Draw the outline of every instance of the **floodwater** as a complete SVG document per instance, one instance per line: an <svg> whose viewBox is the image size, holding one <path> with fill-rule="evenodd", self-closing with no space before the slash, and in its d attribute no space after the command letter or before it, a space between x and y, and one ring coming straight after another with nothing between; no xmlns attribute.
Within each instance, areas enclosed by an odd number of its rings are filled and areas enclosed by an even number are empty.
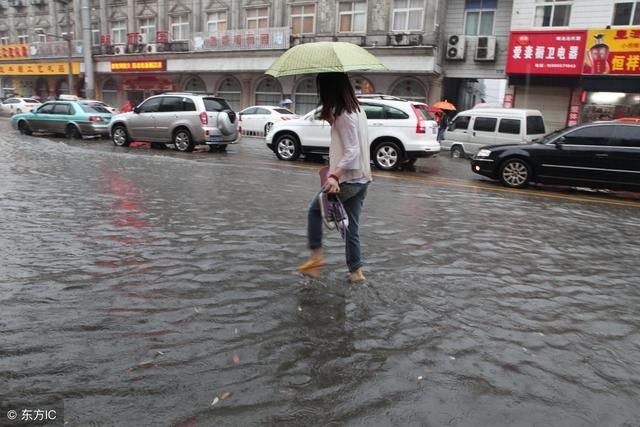
<svg viewBox="0 0 640 427"><path fill-rule="evenodd" d="M277 163L259 142L245 142L226 153L192 153L114 147L107 141L70 142L42 137L21 137L0 122L0 215L0 400L62 398L65 408L65 426L255 426L640 426L640 207L423 184L409 179L411 172L379 177L370 188L361 229L367 284L349 285L338 233L326 235L328 269L319 281L297 276L295 266L304 259L306 208L317 186L316 168L302 163Z"/></svg>

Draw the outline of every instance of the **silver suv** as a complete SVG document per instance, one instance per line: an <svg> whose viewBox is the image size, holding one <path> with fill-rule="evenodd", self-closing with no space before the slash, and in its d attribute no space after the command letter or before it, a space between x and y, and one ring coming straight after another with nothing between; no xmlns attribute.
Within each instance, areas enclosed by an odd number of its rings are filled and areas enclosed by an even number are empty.
<svg viewBox="0 0 640 427"><path fill-rule="evenodd" d="M116 146L128 146L131 141L142 141L160 144L174 144L177 150L183 152L191 152L197 144L205 144L209 146L211 151L226 150L227 145L236 143L239 137L236 115L224 99L209 95L201 95L190 93L165 93L148 98L130 112L113 116L110 127L111 139Z"/></svg>

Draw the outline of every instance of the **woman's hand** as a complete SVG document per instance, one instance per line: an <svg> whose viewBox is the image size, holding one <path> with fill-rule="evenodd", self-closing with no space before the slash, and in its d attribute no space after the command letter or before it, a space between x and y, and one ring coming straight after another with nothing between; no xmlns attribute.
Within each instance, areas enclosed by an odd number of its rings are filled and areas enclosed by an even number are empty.
<svg viewBox="0 0 640 427"><path fill-rule="evenodd" d="M327 193L339 193L340 191L340 187L338 181L333 177L329 177L327 180L323 191Z"/></svg>

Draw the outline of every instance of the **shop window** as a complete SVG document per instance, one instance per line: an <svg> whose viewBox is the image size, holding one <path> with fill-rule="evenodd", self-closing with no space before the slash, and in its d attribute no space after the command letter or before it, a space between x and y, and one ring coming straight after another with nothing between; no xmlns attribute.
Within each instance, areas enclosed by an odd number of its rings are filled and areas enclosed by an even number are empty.
<svg viewBox="0 0 640 427"><path fill-rule="evenodd" d="M391 95L395 96L412 101L421 102L426 102L426 92L423 85L416 80L412 79L404 79L395 85L392 91L391 90Z"/></svg>
<svg viewBox="0 0 640 427"><path fill-rule="evenodd" d="M139 20L139 33L145 37L147 43L151 43L155 42L156 32L156 22L155 17L146 17L148 18L143 18Z"/></svg>
<svg viewBox="0 0 640 427"><path fill-rule="evenodd" d="M108 79L103 83L102 88L102 101L114 107L118 107L118 98L117 85L113 79Z"/></svg>
<svg viewBox="0 0 640 427"><path fill-rule="evenodd" d="M208 14L207 24L208 34L215 34L225 32L227 29L227 12L226 11L222 12L214 12Z"/></svg>
<svg viewBox="0 0 640 427"><path fill-rule="evenodd" d="M315 29L315 4L306 4L304 5L291 5L291 23L292 34L296 35L303 34L313 34Z"/></svg>
<svg viewBox="0 0 640 427"><path fill-rule="evenodd" d="M282 90L280 85L275 79L271 78L262 79L256 88L256 98L255 102L259 105L278 105L282 98Z"/></svg>
<svg viewBox="0 0 640 427"><path fill-rule="evenodd" d="M393 0L393 21L392 31L419 31L423 29L423 16L425 5L425 0Z"/></svg>
<svg viewBox="0 0 640 427"><path fill-rule="evenodd" d="M268 10L267 6L262 8L255 8L247 9L246 14L246 29L257 29L268 28L269 24L269 19Z"/></svg>
<svg viewBox="0 0 640 427"><path fill-rule="evenodd" d="M116 45L121 44L126 44L126 37L127 29L126 20L116 20L111 23L111 38L112 44Z"/></svg>
<svg viewBox="0 0 640 427"><path fill-rule="evenodd" d="M191 77L186 83L184 87L185 92L198 93L206 93L206 87L204 83L200 78L196 77Z"/></svg>
<svg viewBox="0 0 640 427"><path fill-rule="evenodd" d="M57 85L57 88L56 93L58 96L62 94L70 94L69 90L69 86L67 81L66 79L64 80L60 80Z"/></svg>
<svg viewBox="0 0 640 427"><path fill-rule="evenodd" d="M185 14L174 16L171 19L171 36L173 41L180 41L189 39L189 17Z"/></svg>
<svg viewBox="0 0 640 427"><path fill-rule="evenodd" d="M223 80L219 87L217 92L218 96L224 98L234 111L240 110L241 96L241 85L239 81L234 78L229 77Z"/></svg>
<svg viewBox="0 0 640 427"><path fill-rule="evenodd" d="M341 33L360 33L365 32L366 27L367 9L367 3L362 1L339 2L339 17L338 24L339 26L338 31Z"/></svg>
<svg viewBox="0 0 640 427"><path fill-rule="evenodd" d="M49 94L49 86L47 80L43 78L39 78L36 82L36 89L35 91L37 95L41 100L45 100L48 98Z"/></svg>
<svg viewBox="0 0 640 427"><path fill-rule="evenodd" d="M563 27L569 25L571 12L572 1L560 0L536 0L537 3L544 3L536 6L534 25L538 27Z"/></svg>
<svg viewBox="0 0 640 427"><path fill-rule="evenodd" d="M296 88L294 99L295 105L295 112L298 114L305 114L317 107L319 100L317 93L316 84L314 78L308 78L299 82Z"/></svg>
<svg viewBox="0 0 640 427"><path fill-rule="evenodd" d="M619 25L623 26L634 25L640 25L640 0L635 2L621 2L615 3L613 17L612 21L612 25Z"/></svg>
<svg viewBox="0 0 640 427"><path fill-rule="evenodd" d="M497 0L465 0L465 34L474 36L479 35L493 35L494 27L495 15L497 7Z"/></svg>
<svg viewBox="0 0 640 427"><path fill-rule="evenodd" d="M520 134L521 121L518 119L501 119L498 129L498 133L515 134Z"/></svg>

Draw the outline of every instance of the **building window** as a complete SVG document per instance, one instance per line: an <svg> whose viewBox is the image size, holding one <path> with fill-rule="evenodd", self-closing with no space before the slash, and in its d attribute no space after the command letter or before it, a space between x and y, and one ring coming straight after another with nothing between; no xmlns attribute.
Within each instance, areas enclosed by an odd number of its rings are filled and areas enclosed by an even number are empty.
<svg viewBox="0 0 640 427"><path fill-rule="evenodd" d="M398 82L394 87L391 93L391 95L395 96L412 101L419 102L426 102L426 92L423 85L416 80L412 79L405 79Z"/></svg>
<svg viewBox="0 0 640 427"><path fill-rule="evenodd" d="M495 14L497 7L497 0L465 0L465 34L473 36L480 35L493 35Z"/></svg>
<svg viewBox="0 0 640 427"><path fill-rule="evenodd" d="M139 32L145 39L146 43L152 43L155 41L156 31L155 17L148 18L143 18L139 20Z"/></svg>
<svg viewBox="0 0 640 427"><path fill-rule="evenodd" d="M18 29L17 32L17 36L18 44L27 44L28 42L29 37L27 29Z"/></svg>
<svg viewBox="0 0 640 427"><path fill-rule="evenodd" d="M295 107L295 112L298 114L305 114L317 107L319 101L316 86L315 79L311 78L308 78L303 80L297 85L294 99Z"/></svg>
<svg viewBox="0 0 640 427"><path fill-rule="evenodd" d="M344 33L358 33L365 32L366 27L367 3L360 1L354 1L350 2L339 2L339 32Z"/></svg>
<svg viewBox="0 0 640 427"><path fill-rule="evenodd" d="M545 3L536 6L534 25L540 27L561 27L568 26L570 21L571 7L572 2L564 0L535 0L539 3Z"/></svg>
<svg viewBox="0 0 640 427"><path fill-rule="evenodd" d="M209 34L213 34L225 32L227 29L227 12L215 12L208 14L207 26Z"/></svg>
<svg viewBox="0 0 640 427"><path fill-rule="evenodd" d="M269 24L268 8L264 7L265 8L259 8L247 9L246 28L249 29L257 29L268 28Z"/></svg>
<svg viewBox="0 0 640 427"><path fill-rule="evenodd" d="M189 40L189 19L187 15L179 15L171 17L171 36L173 41L185 40Z"/></svg>
<svg viewBox="0 0 640 427"><path fill-rule="evenodd" d="M196 77L191 77L186 83L184 87L185 92L206 94L207 93L205 84L204 83L200 78Z"/></svg>
<svg viewBox="0 0 640 427"><path fill-rule="evenodd" d="M126 44L126 34L127 30L126 25L126 20L119 20L117 21L112 21L111 26L112 44L116 45L119 44Z"/></svg>
<svg viewBox="0 0 640 427"><path fill-rule="evenodd" d="M309 4L304 5L295 5L291 6L291 22L292 34L314 34L315 14L315 5Z"/></svg>
<svg viewBox="0 0 640 427"><path fill-rule="evenodd" d="M394 0L393 7L393 31L419 31L423 29L423 15L425 3L424 0Z"/></svg>
<svg viewBox="0 0 640 427"><path fill-rule="evenodd" d="M619 2L614 5L614 12L612 21L612 25L621 25L625 26L630 25L640 25L640 1L634 2Z"/></svg>
<svg viewBox="0 0 640 427"><path fill-rule="evenodd" d="M9 36L7 31L3 31L1 32L0 33L0 45L8 45L9 43Z"/></svg>
<svg viewBox="0 0 640 427"><path fill-rule="evenodd" d="M37 42L42 43L46 43L47 41L47 36L44 34L38 34L37 37Z"/></svg>
<svg viewBox="0 0 640 427"><path fill-rule="evenodd" d="M217 95L225 99L234 111L240 111L241 101L241 85L239 81L234 78L229 78L224 79L220 85L218 90Z"/></svg>
<svg viewBox="0 0 640 427"><path fill-rule="evenodd" d="M264 78L260 82L256 88L256 98L255 103L258 105L271 105L275 106L278 105L282 98L282 90L280 85L275 79L271 78Z"/></svg>
<svg viewBox="0 0 640 427"><path fill-rule="evenodd" d="M92 29L91 32L91 38L92 46L99 46L100 44L100 30L98 29ZM99 26L95 23L91 25L94 27Z"/></svg>

